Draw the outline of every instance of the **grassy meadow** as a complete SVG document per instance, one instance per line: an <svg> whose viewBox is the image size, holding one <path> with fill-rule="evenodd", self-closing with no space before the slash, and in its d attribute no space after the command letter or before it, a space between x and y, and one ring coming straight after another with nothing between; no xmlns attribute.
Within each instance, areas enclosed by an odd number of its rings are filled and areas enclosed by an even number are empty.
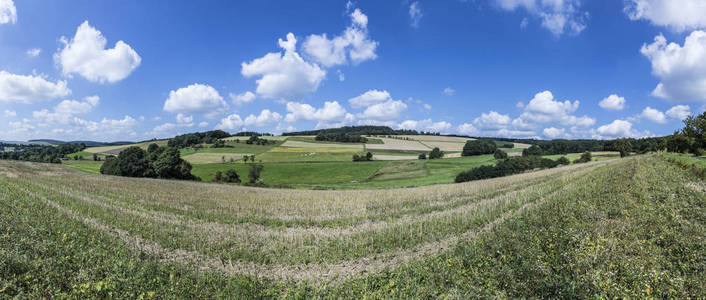
<svg viewBox="0 0 706 300"><path fill-rule="evenodd" d="M697 298L706 294L706 241L706 182L660 154L598 161L473 182L399 189L345 190L324 191L264 189L221 184L105 176L80 172L57 165L0 160L0 297L37 298L198 298L204 295L228 298L518 298L541 296L559 298ZM417 172L419 161L409 165L387 166L385 162L360 163L361 168L378 168L379 176ZM325 172L332 172L343 167L333 164ZM296 171L295 176L307 176L306 172Z"/></svg>

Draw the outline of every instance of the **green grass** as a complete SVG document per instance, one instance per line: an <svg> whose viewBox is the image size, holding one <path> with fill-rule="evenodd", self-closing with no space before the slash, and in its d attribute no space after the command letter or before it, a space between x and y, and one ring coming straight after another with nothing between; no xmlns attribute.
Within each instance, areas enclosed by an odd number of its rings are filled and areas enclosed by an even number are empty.
<svg viewBox="0 0 706 300"><path fill-rule="evenodd" d="M601 161L618 158L620 157L618 152L592 152L592 161ZM548 158L553 160L557 160L561 157L567 157L568 160L572 162L580 157L582 153L568 153L570 154L552 155L546 155L541 157Z"/></svg>
<svg viewBox="0 0 706 300"><path fill-rule="evenodd" d="M77 170L89 173L98 174L100 173L100 169L104 161L81 160L66 160L62 161L62 165Z"/></svg>
<svg viewBox="0 0 706 300"><path fill-rule="evenodd" d="M266 152L279 145L283 142L279 142L273 143L275 144L261 145L247 144L243 142L239 143L231 142L227 142L227 145L232 147L220 148L210 148L210 145L205 145L204 148L194 148L190 147L181 149L180 153L182 157L199 152L206 153L228 153L251 154L255 154L255 155Z"/></svg>
<svg viewBox="0 0 706 300"><path fill-rule="evenodd" d="M271 162L351 162L353 153L320 152L266 152L256 156L256 161Z"/></svg>
<svg viewBox="0 0 706 300"><path fill-rule="evenodd" d="M70 153L72 154L68 154L65 156L71 159L73 159L76 157L92 157L93 153L88 152L84 151L79 151L81 152Z"/></svg>
<svg viewBox="0 0 706 300"><path fill-rule="evenodd" d="M269 185L280 186L290 186L294 187L303 186L315 186L331 184L347 183L364 181L376 171L388 162L374 162L333 162L311 163L263 163L264 167L262 174L265 183ZM205 181L212 181L214 175L216 171L220 171L224 172L229 169L235 169L242 179L247 178L249 167L249 163L238 162L229 164L212 164L194 165L191 173Z"/></svg>

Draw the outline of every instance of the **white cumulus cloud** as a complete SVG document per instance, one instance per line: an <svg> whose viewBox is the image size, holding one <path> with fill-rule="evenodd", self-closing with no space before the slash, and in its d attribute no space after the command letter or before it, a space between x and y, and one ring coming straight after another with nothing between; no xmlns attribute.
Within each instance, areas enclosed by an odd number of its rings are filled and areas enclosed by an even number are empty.
<svg viewBox="0 0 706 300"><path fill-rule="evenodd" d="M246 92L240 94L236 94L230 93L229 96L235 105L241 105L243 104L252 102L256 97L256 95L250 91L246 91Z"/></svg>
<svg viewBox="0 0 706 300"><path fill-rule="evenodd" d="M7 117L13 117L17 116L17 115L16 111L12 110L5 109L4 111L4 115Z"/></svg>
<svg viewBox="0 0 706 300"><path fill-rule="evenodd" d="M661 81L653 91L652 96L674 101L706 101L706 31L695 31L685 38L684 46L674 43L668 43L663 35L656 36L652 44L642 46L641 53L651 61L653 75L657 76Z"/></svg>
<svg viewBox="0 0 706 300"><path fill-rule="evenodd" d="M551 139L557 139L555 138L565 137L565 130L564 128L548 127L550 128L545 128L543 131L543 135Z"/></svg>
<svg viewBox="0 0 706 300"><path fill-rule="evenodd" d="M247 117L246 117L244 121L244 125L249 126L263 127L269 125L277 123L282 120L282 116L276 112L272 112L267 109L263 109L258 116L251 114Z"/></svg>
<svg viewBox="0 0 706 300"><path fill-rule="evenodd" d="M665 114L658 110L650 107L649 106L644 109L640 115L641 118L644 118L651 121L656 123L663 124L667 122Z"/></svg>
<svg viewBox="0 0 706 300"><path fill-rule="evenodd" d="M676 105L666 111L666 115L670 117L675 119L682 120L686 119L691 114L690 110L690 106L686 105Z"/></svg>
<svg viewBox="0 0 706 300"><path fill-rule="evenodd" d="M222 119L219 124L214 128L228 131L232 131L239 130L241 129L243 125L243 121L239 115L237 114L232 114Z"/></svg>
<svg viewBox="0 0 706 300"><path fill-rule="evenodd" d="M452 128L452 124L448 122L444 121L434 122L430 119L423 120L406 120L395 126L400 129L414 130L421 131L442 132L446 133Z"/></svg>
<svg viewBox="0 0 706 300"><path fill-rule="evenodd" d="M333 122L345 118L348 113L337 101L331 101L333 102L326 101L323 107L318 109L308 104L295 102L288 102L286 105L287 114L284 120L289 123L299 121L299 120L314 121Z"/></svg>
<svg viewBox="0 0 706 300"><path fill-rule="evenodd" d="M513 125L519 128L526 129L535 128L538 124L549 123L558 123L562 125L586 127L593 125L595 123L595 119L585 116L578 117L570 114L577 110L579 106L579 101L555 101L553 94L549 91L544 91L536 94L532 100L524 107L524 111L519 118L513 121Z"/></svg>
<svg viewBox="0 0 706 300"><path fill-rule="evenodd" d="M268 53L263 57L255 59L250 62L243 62L241 72L244 77L261 77L256 80L257 86L256 92L263 97L273 99L288 99L303 96L317 90L321 82L325 77L326 71L322 69L316 64L307 62L296 52L296 45L297 41L293 33L288 33L285 41L279 38L279 46L285 50L284 54L280 53Z"/></svg>
<svg viewBox="0 0 706 300"><path fill-rule="evenodd" d="M303 45L303 51L314 61L326 67L346 64L349 60L354 64L358 64L364 61L376 59L377 56L375 52L379 42L370 39L367 28L368 18L359 9L355 9L350 15L351 19L351 25L340 35L329 39L326 34L308 36Z"/></svg>
<svg viewBox="0 0 706 300"><path fill-rule="evenodd" d="M676 31L685 31L685 30L702 28L706 27L706 1L700 0L627 0L624 10L631 20L647 20L655 25L668 27Z"/></svg>
<svg viewBox="0 0 706 300"><path fill-rule="evenodd" d="M67 86L66 81L58 81L54 83L47 80L42 76L22 75L11 74L5 71L0 71L0 103L7 102L32 103L49 100L69 95L71 91Z"/></svg>
<svg viewBox="0 0 706 300"><path fill-rule="evenodd" d="M626 99L615 94L612 94L610 95L599 102L599 106L604 109L611 110L621 110L625 107Z"/></svg>
<svg viewBox="0 0 706 300"><path fill-rule="evenodd" d="M400 115L407 109L407 104L401 101L397 100L388 100L388 101L371 105L366 108L362 113L358 114L358 118L372 120L385 121L399 119Z"/></svg>
<svg viewBox="0 0 706 300"><path fill-rule="evenodd" d="M612 123L601 126L596 130L592 137L598 139L606 139L626 137L638 138L641 137L649 136L649 132L642 133L632 128L632 123L628 121L624 120L614 120Z"/></svg>
<svg viewBox="0 0 706 300"><path fill-rule="evenodd" d="M176 113L199 113L203 114L207 117L212 118L222 114L227 109L227 105L216 89L208 85L200 84L193 84L189 86L170 91L170 94L163 107L165 111Z"/></svg>
<svg viewBox="0 0 706 300"><path fill-rule="evenodd" d="M581 33L586 27L586 22L588 18L588 14L580 9L580 0L494 0L503 10L513 11L520 8L525 10L531 15L540 19L542 27L547 29L557 37L565 33L573 35ZM522 23L527 23L526 19L523 19Z"/></svg>
<svg viewBox="0 0 706 300"><path fill-rule="evenodd" d="M17 12L13 0L0 0L0 24L4 24L11 23L15 24L17 21Z"/></svg>
<svg viewBox="0 0 706 300"><path fill-rule="evenodd" d="M389 93L385 90L381 91L377 90L369 90L359 96L352 98L348 100L350 104L353 108L358 108L365 107L382 102L384 102L392 99Z"/></svg>
<svg viewBox="0 0 706 300"><path fill-rule="evenodd" d="M494 130L501 129L506 127L511 124L511 119L508 115L504 115L494 111L490 111L489 113L482 113L481 116L474 119L473 124L477 127L484 130Z"/></svg>
<svg viewBox="0 0 706 300"><path fill-rule="evenodd" d="M70 40L64 37L60 38L64 44L64 48L54 55L54 59L62 68L62 72L66 75L77 73L92 82L107 83L113 83L124 79L130 75L141 63L141 57L127 44L121 40L116 43L114 48L106 49L107 41L100 31L91 26L88 21L84 21L77 29L75 36Z"/></svg>

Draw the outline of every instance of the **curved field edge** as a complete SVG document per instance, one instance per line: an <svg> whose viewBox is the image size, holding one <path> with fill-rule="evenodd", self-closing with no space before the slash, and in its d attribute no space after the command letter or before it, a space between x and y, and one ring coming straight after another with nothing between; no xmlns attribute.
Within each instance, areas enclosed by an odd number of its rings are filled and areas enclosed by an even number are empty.
<svg viewBox="0 0 706 300"><path fill-rule="evenodd" d="M209 295L236 297L300 296L305 297L459 297L486 296L517 297L538 295L560 297L602 296L607 297L683 297L704 295L704 270L704 194L702 190L684 187L703 184L688 173L655 157L640 157L594 170L583 184L564 189L534 206L527 206L522 213L510 215L470 239L426 259L409 261L383 269L380 273L333 283L313 284L263 280L241 275L223 276L215 272L193 272L195 266L165 262L153 256L132 251L126 244L76 220L72 220L38 200L0 183L2 202L2 254L0 295L36 297L66 294L96 297L108 292L127 297L143 295L194 297Z"/></svg>

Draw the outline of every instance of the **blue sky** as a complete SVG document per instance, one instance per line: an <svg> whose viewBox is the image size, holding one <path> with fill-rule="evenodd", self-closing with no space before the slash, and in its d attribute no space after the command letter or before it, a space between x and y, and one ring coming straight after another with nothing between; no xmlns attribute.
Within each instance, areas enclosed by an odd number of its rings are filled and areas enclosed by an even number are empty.
<svg viewBox="0 0 706 300"><path fill-rule="evenodd" d="M706 31L706 2L699 0L636 0L594 1L580 0L302 1L78 1L0 0L0 140L23 140L39 138L107 140L142 140L217 128L232 132L247 130L276 133L346 125L377 124L400 128L471 135L543 138L606 138L666 135L681 127L681 118L703 112L706 101Z"/></svg>

